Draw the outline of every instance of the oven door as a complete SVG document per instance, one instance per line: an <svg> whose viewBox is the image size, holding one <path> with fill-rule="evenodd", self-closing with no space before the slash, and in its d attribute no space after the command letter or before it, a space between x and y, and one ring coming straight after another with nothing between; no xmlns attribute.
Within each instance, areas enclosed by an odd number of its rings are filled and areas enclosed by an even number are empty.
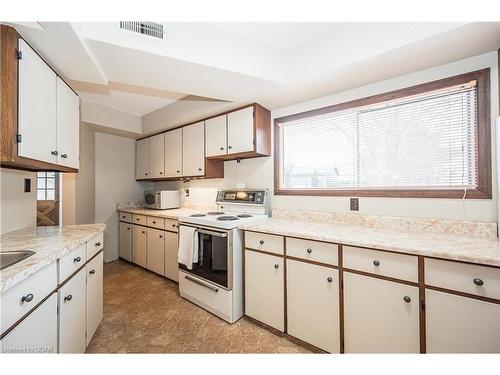
<svg viewBox="0 0 500 375"><path fill-rule="evenodd" d="M232 290L232 247L233 235L232 231L224 231L211 228L197 227L196 233L198 244L198 263L193 263L193 267L190 271L183 263L178 265L182 270L228 290Z"/></svg>

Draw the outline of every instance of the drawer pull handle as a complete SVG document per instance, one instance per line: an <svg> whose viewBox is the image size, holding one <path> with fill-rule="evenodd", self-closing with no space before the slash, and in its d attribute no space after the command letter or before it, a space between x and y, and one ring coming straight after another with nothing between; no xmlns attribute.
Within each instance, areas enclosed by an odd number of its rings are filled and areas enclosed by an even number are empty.
<svg viewBox="0 0 500 375"><path fill-rule="evenodd" d="M101 243L100 242L96 242L95 245L96 246L101 246Z"/></svg>
<svg viewBox="0 0 500 375"><path fill-rule="evenodd" d="M408 296L404 296L403 300L405 301L403 302L409 303L411 302L411 298Z"/></svg>
<svg viewBox="0 0 500 375"><path fill-rule="evenodd" d="M328 283L332 283L333 280L332 277L328 277L327 279Z"/></svg>
<svg viewBox="0 0 500 375"><path fill-rule="evenodd" d="M274 266L275 269L278 269L279 267L278 263L277 265L276 263Z"/></svg>
<svg viewBox="0 0 500 375"><path fill-rule="evenodd" d="M310 248L309 248L306 250L308 254L311 254L312 253L312 249Z"/></svg>
<svg viewBox="0 0 500 375"><path fill-rule="evenodd" d="M373 265L378 267L380 264L381 263L377 260L374 260L373 263Z"/></svg>
<svg viewBox="0 0 500 375"><path fill-rule="evenodd" d="M74 257L74 262L78 263L79 262L81 261L81 257L76 257L75 259Z"/></svg>
<svg viewBox="0 0 500 375"><path fill-rule="evenodd" d="M475 285L480 286L482 286L484 284L483 280L479 279L480 278L475 278L473 281Z"/></svg>
<svg viewBox="0 0 500 375"><path fill-rule="evenodd" d="M32 301L34 297L33 294L30 293L25 296L23 296L21 300L21 304L25 302L29 303L30 302Z"/></svg>
<svg viewBox="0 0 500 375"><path fill-rule="evenodd" d="M140 218L136 218L136 221L140 221Z"/></svg>
<svg viewBox="0 0 500 375"><path fill-rule="evenodd" d="M156 224L156 221L152 221L153 224Z"/></svg>
<svg viewBox="0 0 500 375"><path fill-rule="evenodd" d="M72 299L72 295L71 294L69 295L64 298L64 302L69 301L73 300Z"/></svg>
<svg viewBox="0 0 500 375"><path fill-rule="evenodd" d="M264 240L260 240L259 242L262 246L264 244Z"/></svg>
<svg viewBox="0 0 500 375"><path fill-rule="evenodd" d="M93 269L88 273L92 275L95 274L95 269Z"/></svg>

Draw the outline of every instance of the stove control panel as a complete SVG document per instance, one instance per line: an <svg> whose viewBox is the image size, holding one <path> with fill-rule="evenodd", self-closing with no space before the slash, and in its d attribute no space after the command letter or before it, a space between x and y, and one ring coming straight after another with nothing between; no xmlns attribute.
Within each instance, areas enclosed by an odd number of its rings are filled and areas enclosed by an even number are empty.
<svg viewBox="0 0 500 375"><path fill-rule="evenodd" d="M248 204L263 205L265 200L266 192L265 190L258 190L254 191L246 190L219 190L218 192L216 201L220 203L224 202L229 203L239 203Z"/></svg>

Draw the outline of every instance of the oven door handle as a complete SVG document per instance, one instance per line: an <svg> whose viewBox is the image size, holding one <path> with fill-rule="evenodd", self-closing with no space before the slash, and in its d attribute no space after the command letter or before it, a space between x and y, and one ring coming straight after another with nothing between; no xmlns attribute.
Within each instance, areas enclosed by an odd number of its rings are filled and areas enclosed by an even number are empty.
<svg viewBox="0 0 500 375"><path fill-rule="evenodd" d="M210 235L218 237L225 238L227 237L227 233L211 231L210 230L200 229L197 228L196 231L199 233Z"/></svg>
<svg viewBox="0 0 500 375"><path fill-rule="evenodd" d="M195 278L188 275L184 275L185 279L190 281L201 286L203 286L215 292L216 293L218 292L218 288L215 287L207 283L205 283Z"/></svg>

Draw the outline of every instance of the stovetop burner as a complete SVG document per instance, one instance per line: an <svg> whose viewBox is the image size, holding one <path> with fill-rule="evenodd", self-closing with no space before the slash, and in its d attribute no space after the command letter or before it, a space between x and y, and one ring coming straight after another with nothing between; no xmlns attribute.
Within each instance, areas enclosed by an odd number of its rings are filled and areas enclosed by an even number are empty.
<svg viewBox="0 0 500 375"><path fill-rule="evenodd" d="M234 216L221 216L217 218L217 220L224 221L229 221L238 220L238 218Z"/></svg>
<svg viewBox="0 0 500 375"><path fill-rule="evenodd" d="M248 214L240 214L236 216L239 218L249 218L253 216L249 214Z"/></svg>
<svg viewBox="0 0 500 375"><path fill-rule="evenodd" d="M204 214L191 214L190 217L203 217L207 215Z"/></svg>
<svg viewBox="0 0 500 375"><path fill-rule="evenodd" d="M225 213L226 212L218 211L214 211L212 212L208 212L207 215L224 215Z"/></svg>

